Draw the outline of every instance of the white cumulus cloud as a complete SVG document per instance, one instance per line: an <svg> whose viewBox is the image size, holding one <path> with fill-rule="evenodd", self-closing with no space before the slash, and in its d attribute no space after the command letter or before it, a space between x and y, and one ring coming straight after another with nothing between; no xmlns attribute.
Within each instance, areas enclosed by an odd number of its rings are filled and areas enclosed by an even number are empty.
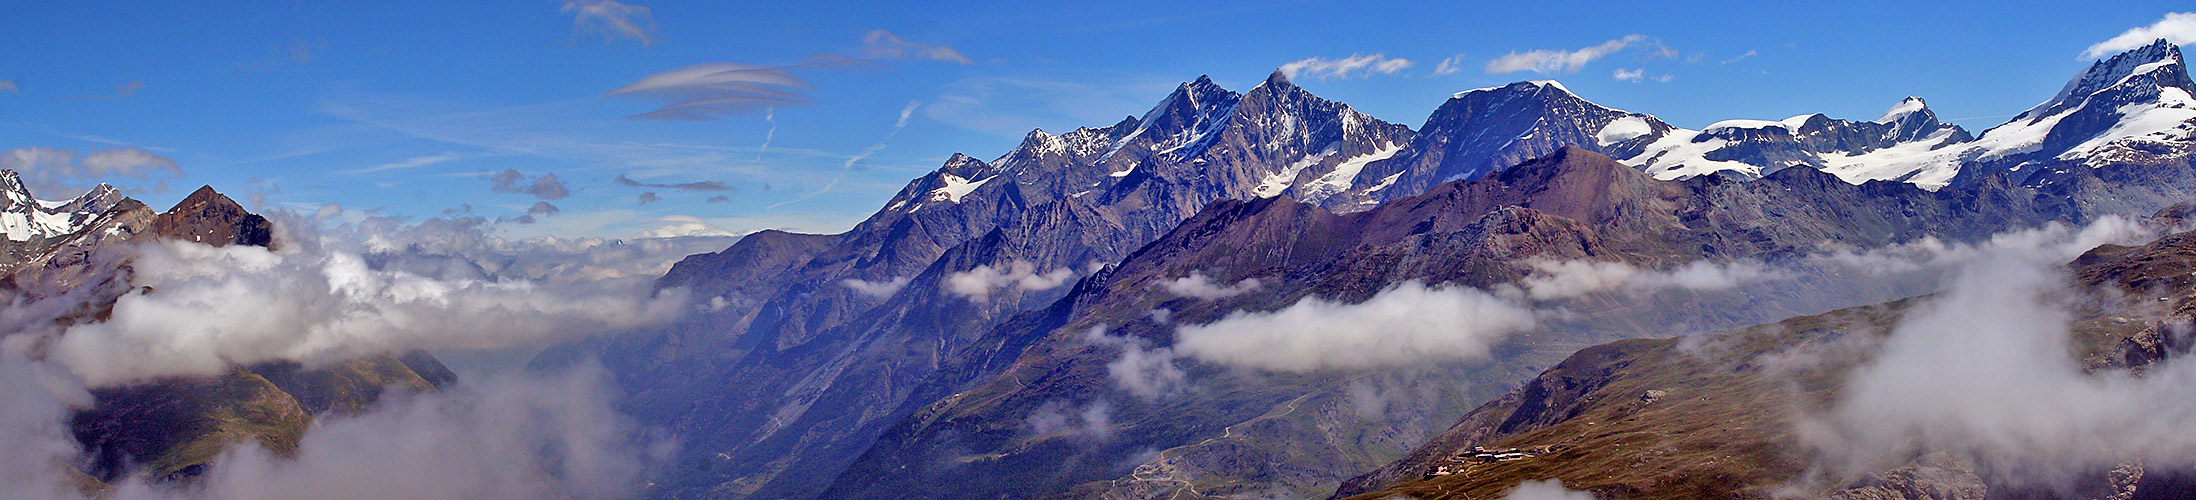
<svg viewBox="0 0 2196 500"><path fill-rule="evenodd" d="M1273 371L1304 372L1326 369L1364 369L1449 361L1484 360L1491 346L1508 335L1537 325L1534 311L1477 289L1429 287L1415 281L1407 281L1385 290L1360 303L1350 304L1310 295L1287 307L1273 312L1236 312L1212 323L1179 327L1174 349L1185 356L1229 366Z"/></svg>
<svg viewBox="0 0 2196 500"><path fill-rule="evenodd" d="M1006 289L1016 289L1028 291L1048 290L1063 285L1077 275L1073 270L1063 267L1040 273L1033 263L1022 260L1016 260L1002 266L982 265L968 271L951 273L944 280L946 290L975 302L986 302L995 291Z"/></svg>
<svg viewBox="0 0 2196 500"><path fill-rule="evenodd" d="M1175 295L1209 300L1230 297L1257 290L1262 285L1258 279L1250 278L1239 281L1231 285L1222 285L1200 272L1193 272L1191 275L1162 283L1162 288Z"/></svg>
<svg viewBox="0 0 2196 500"><path fill-rule="evenodd" d="M1375 74L1390 75L1413 66L1414 62L1401 58L1390 58L1378 53L1369 55L1357 54L1339 59L1329 59L1316 57L1304 59L1284 64L1278 69L1285 75L1293 79L1301 75L1319 79L1365 78Z"/></svg>
<svg viewBox="0 0 2196 500"><path fill-rule="evenodd" d="M1108 374L1118 387L1143 399L1153 399L1178 394L1188 388L1188 375L1177 363L1178 356L1172 347L1151 348L1148 342L1140 338L1108 335L1104 326L1094 327L1085 334L1085 341L1093 345L1120 349L1120 356L1107 364Z"/></svg>
<svg viewBox="0 0 2196 500"><path fill-rule="evenodd" d="M887 280L869 281L849 278L841 281L841 285L867 296L880 299L890 297L906 286L912 277L902 276Z"/></svg>
<svg viewBox="0 0 2196 500"><path fill-rule="evenodd" d="M2169 12L2160 20L2150 25L2130 29L2112 38L2088 47L2080 56L2084 59L2095 59L2105 57L2115 53L2141 47L2159 39L2164 39L2177 45L2182 45L2196 42L2196 12Z"/></svg>

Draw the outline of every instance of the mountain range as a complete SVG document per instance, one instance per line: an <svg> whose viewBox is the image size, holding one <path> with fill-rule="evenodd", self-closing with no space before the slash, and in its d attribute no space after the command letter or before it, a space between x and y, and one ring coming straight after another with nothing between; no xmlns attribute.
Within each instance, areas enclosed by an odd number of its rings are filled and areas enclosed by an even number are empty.
<svg viewBox="0 0 2196 500"><path fill-rule="evenodd" d="M1317 498L1363 494L1493 498L1522 481L1558 478L1606 497L1761 497L1805 471L1789 440L1794 423L1752 409L1789 402L1754 370L1764 353L1877 331L1937 287L1927 269L1877 275L1840 267L1875 249L1954 249L2036 230L2144 217L2157 227L2178 227L2196 194L2196 97L2178 46L2161 41L2097 61L2046 102L1978 135L1940 121L1919 97L1903 99L1871 122L1807 115L1781 120L1726 120L1695 131L1589 101L1550 80L1457 92L1416 128L1380 120L1296 86L1282 71L1239 93L1201 77L1177 87L1142 115L1058 134L1032 130L1017 147L988 161L956 153L843 234L762 231L675 264L655 285L688 291L704 311L647 332L591 339L543 354L540 365L598 358L626 395L623 410L678 442L647 494L660 498ZM187 483L231 444L252 441L281 455L317 416L361 412L385 392L437 390L453 378L431 354L389 353L315 367L280 362L99 389L69 423L89 462L76 467L88 492L133 473ZM274 224L207 187L160 213L103 185L69 201L37 201L12 171L0 171L0 292L17 301L80 297L63 322L99 322L132 287L132 261L101 250L154 241L281 247ZM1976 464L1926 458L1812 492L1845 498L2049 498L1996 487ZM2122 286L2132 297L2181 286L2184 235L2143 247L2099 247L2072 267L2091 286ZM2083 335L2095 369L2140 369L2185 347L2161 328L2173 315L2125 315ZM2096 470L2117 491L2182 492L2180 472L2160 466L2149 484ZM1856 362L1818 366L1800 380L1830 385ZM1712 358L1687 357L1685 341L1732 344ZM1614 421L1640 430L1619 435L1585 429Z"/></svg>
<svg viewBox="0 0 2196 500"><path fill-rule="evenodd" d="M1324 496L1348 477L1386 463L1575 349L1612 339L1714 331L1910 296L1929 290L1836 275L1815 285L1850 292L1811 298L1794 292L1733 309L1678 305L1649 313L1610 296L1569 299L1580 317L1496 342L1491 359L1389 370L1274 372L1181 357L1175 375L1195 382L1196 394L1140 395L1113 382L1109 367L1178 346L1180 328L1217 322L1241 311L1277 311L1311 298L1355 304L1407 283L1494 289L1524 282L1550 260L1607 262L1648 270L1743 260L1794 260L1828 247L1876 247L1929 238L1964 242L2050 222L2079 224L2114 215L2143 215L2196 196L2189 79L2177 46L2162 41L2098 61L2045 103L1979 135L1939 121L1919 97L1902 100L1872 122L1808 115L1782 120L1728 120L1694 131L1587 101L1551 80L1458 92L1415 129L1377 119L1311 94L1277 72L1246 92L1232 92L1203 77L1181 85L1141 116L1061 134L1033 131L1017 147L989 162L958 154L901 190L871 217L843 234L754 233L719 253L696 255L677 264L658 285L688 288L722 307L659 334L599 340L579 350L605 359L632 396L630 412L685 437L679 473L657 485L665 498L1246 496ZM1250 287L1211 301L1170 292L1165 284L1192 279ZM1345 419L1354 394L1395 394L1382 419ZM1058 422L1099 422L1103 433L1058 433Z"/></svg>

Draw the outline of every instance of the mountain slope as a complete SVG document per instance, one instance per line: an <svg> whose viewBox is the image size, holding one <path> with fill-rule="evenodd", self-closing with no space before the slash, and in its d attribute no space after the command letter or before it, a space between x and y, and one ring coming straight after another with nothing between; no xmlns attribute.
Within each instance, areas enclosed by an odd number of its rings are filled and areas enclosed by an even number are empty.
<svg viewBox="0 0 2196 500"><path fill-rule="evenodd" d="M1184 356L1175 360L1195 392L1156 397L1121 387L1115 367L1177 344L1176 325L1205 324L1240 311L1273 311L1313 296L1355 304L1406 281L1491 290L1533 274L1536 259L1607 261L1660 269L1700 259L1797 256L1826 241L1873 247L1927 234L1958 240L1978 238L2005 228L2078 215L2023 189L1925 191L1898 182L1851 185L1813 169L1789 169L1749 183L1708 176L1681 182L1661 181L1590 150L1568 148L1473 182L1454 182L1362 212L1340 214L1284 198L1215 204L1048 307L997 327L953 358L910 399L936 398L885 434L824 496L836 498L947 498L1050 495L1077 498L1241 495L1270 489L1294 496L1327 494L1357 463L1378 462L1463 411L1463 404L1590 343L1676 328L1724 328L1784 317L1773 296L1748 297L1743 304L1680 306L1705 298L1691 295L1657 307L1634 298L1584 299L1568 304L1574 315L1500 342L1488 362L1446 363L1404 372L1286 373L1236 369ZM1034 423L1103 407L1109 431L1100 436L1040 432ZM1220 283L1259 283L1252 290L1224 298L1198 299L1169 293L1166 284L1195 275ZM1365 390L1392 395L1393 406L1368 419L1353 409Z"/></svg>
<svg viewBox="0 0 2196 500"><path fill-rule="evenodd" d="M1506 395L1485 404L1408 457L1350 480L1337 497L1499 498L1521 481L1555 479L1603 498L1764 498L1791 495L1850 499L1997 498L2183 498L2196 492L2188 474L2171 463L2122 465L2117 471L2096 470L2065 488L2001 482L1959 450L1925 450L1907 462L1845 482L1808 475L1812 456L1796 435L1805 431L1807 414L1839 400L1852 371L1869 364L1897 324L1934 298L1918 297L1681 339L1627 340L1585 349ZM2181 233L2138 247L2103 245L2069 263L2074 283L2085 290L2111 289L2125 295L2081 303L2072 319L2069 357L2087 372L2137 370L2185 353L2188 345L2170 332L2191 310L2187 271L2196 265L2196 233ZM1473 458L1476 450L1523 450L1519 455L1498 460ZM2181 223L2161 216L2155 224Z"/></svg>
<svg viewBox="0 0 2196 500"><path fill-rule="evenodd" d="M1232 92L1203 77L1180 86L1143 116L1057 135L1034 130L1017 148L989 162L957 154L937 170L912 181L876 213L850 231L839 235L757 234L720 253L692 257L676 265L659 286L686 286L721 307L658 336L606 340L591 347L626 381L634 414L687 435L690 463L707 464L665 488L667 495L800 496L811 494L882 431L917 382L995 323L1051 302L1098 265L1114 262L1214 200L1258 198L1343 182L1336 170L1408 140L1412 132L1307 93L1277 73L1245 93Z"/></svg>

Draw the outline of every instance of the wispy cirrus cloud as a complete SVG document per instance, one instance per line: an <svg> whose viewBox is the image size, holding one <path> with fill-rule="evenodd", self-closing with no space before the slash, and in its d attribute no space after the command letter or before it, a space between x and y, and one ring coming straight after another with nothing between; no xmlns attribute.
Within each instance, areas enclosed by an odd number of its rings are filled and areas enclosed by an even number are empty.
<svg viewBox="0 0 2196 500"><path fill-rule="evenodd" d="M468 155L452 152L446 152L432 155L417 156L396 161L378 164L363 168L341 172L345 175L357 175L396 170L408 169L439 164L466 158Z"/></svg>
<svg viewBox="0 0 2196 500"><path fill-rule="evenodd" d="M958 63L964 65L973 64L974 61L953 47L905 41L902 37L883 29L870 30L862 39L862 52L865 57L880 59L923 59Z"/></svg>
<svg viewBox="0 0 2196 500"><path fill-rule="evenodd" d="M2160 20L2150 25L2130 29L2110 39L2090 46L2082 53L2081 58L2086 59L2101 58L2115 53L2140 47L2162 38L2174 44L2185 44L2196 42L2196 12L2174 12L2167 14Z"/></svg>
<svg viewBox="0 0 2196 500"><path fill-rule="evenodd" d="M144 180L159 174L178 176L183 174L174 160L134 147L117 148L94 151L80 157L75 150L49 147L26 147L0 152L0 169L16 171L35 193L47 193L80 190L96 183L124 178Z"/></svg>
<svg viewBox="0 0 2196 500"><path fill-rule="evenodd" d="M621 37L634 39L644 46L652 46L655 28L650 9L611 0L567 0L561 5L560 12L574 14L574 31L599 33L607 39Z"/></svg>
<svg viewBox="0 0 2196 500"><path fill-rule="evenodd" d="M1307 58L1282 65L1279 69L1282 73L1290 78L1296 78L1300 75L1321 79L1365 78L1376 74L1391 75L1413 66L1414 62L1401 58L1389 58L1380 53L1367 55L1357 54L1342 59Z"/></svg>
<svg viewBox="0 0 2196 500"><path fill-rule="evenodd" d="M1634 46L1650 46L1658 56L1675 56L1674 50L1663 46L1644 35L1633 34L1596 45L1575 50L1534 50L1526 52L1512 52L1488 62L1485 68L1486 72L1496 74L1529 71L1541 73L1575 73L1592 61Z"/></svg>
<svg viewBox="0 0 2196 500"><path fill-rule="evenodd" d="M1459 54L1440 61L1432 72L1435 75L1443 75L1454 74L1462 71L1464 55Z"/></svg>

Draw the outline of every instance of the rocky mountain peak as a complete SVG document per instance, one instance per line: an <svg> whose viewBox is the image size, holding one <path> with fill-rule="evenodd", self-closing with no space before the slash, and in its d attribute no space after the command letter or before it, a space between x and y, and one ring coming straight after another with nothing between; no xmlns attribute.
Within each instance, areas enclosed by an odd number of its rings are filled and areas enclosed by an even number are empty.
<svg viewBox="0 0 2196 500"><path fill-rule="evenodd" d="M2071 81L2052 99L2019 115L2009 123L2037 123L2047 118L2070 111L2091 100L2104 99L2131 102L2156 99L2162 88L2179 88L2184 96L2196 92L2196 85L2192 85L2178 47L2162 38L2148 45L2120 53L2095 63ZM2133 94L2122 97L2113 94Z"/></svg>
<svg viewBox="0 0 2196 500"><path fill-rule="evenodd" d="M0 204L0 208L12 212L18 211L19 208L25 209L35 206L35 200L21 179L18 173L12 170L0 169L0 197L4 197L4 204Z"/></svg>
<svg viewBox="0 0 2196 500"><path fill-rule="evenodd" d="M233 244L261 246L271 246L273 242L273 224L263 217L250 212L230 198L217 192L210 186L203 186L156 219L152 233L185 241L199 242L217 246Z"/></svg>

